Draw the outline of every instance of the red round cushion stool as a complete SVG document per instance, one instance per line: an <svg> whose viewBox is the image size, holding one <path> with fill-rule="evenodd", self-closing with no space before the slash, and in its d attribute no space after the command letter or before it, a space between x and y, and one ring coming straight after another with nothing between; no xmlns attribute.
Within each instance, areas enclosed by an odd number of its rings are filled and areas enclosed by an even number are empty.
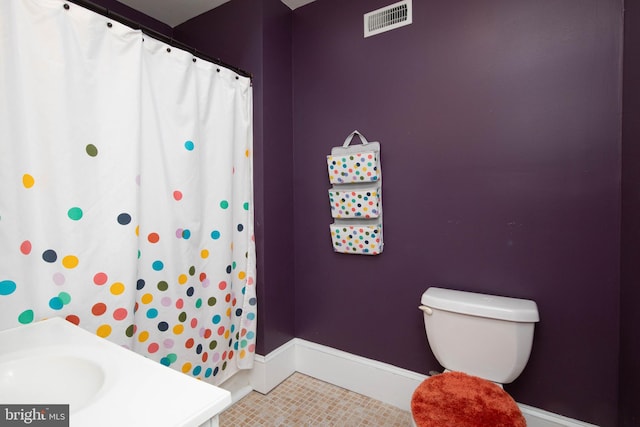
<svg viewBox="0 0 640 427"><path fill-rule="evenodd" d="M411 402L411 409L414 421L418 427L526 427L526 421L513 398L499 386L487 380L459 372L448 372L433 376L423 381L413 394Z"/></svg>

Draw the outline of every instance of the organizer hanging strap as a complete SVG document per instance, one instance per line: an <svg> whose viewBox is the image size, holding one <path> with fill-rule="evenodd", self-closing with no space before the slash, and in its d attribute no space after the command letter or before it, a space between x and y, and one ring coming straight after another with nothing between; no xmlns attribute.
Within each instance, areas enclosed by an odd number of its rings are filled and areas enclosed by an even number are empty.
<svg viewBox="0 0 640 427"><path fill-rule="evenodd" d="M365 137L359 131L355 130L350 134L348 136L343 143L343 147L345 148L349 146L355 135L358 135L362 143L362 145L366 145L369 144L369 143Z"/></svg>

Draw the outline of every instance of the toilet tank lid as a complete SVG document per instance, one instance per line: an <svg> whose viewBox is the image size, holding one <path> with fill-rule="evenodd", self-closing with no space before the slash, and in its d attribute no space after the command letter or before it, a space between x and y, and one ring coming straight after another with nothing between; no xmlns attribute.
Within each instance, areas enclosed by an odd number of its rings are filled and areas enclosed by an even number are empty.
<svg viewBox="0 0 640 427"><path fill-rule="evenodd" d="M536 303L530 300L483 294L471 292L446 289L435 287L430 287L422 294L421 303L426 306L436 309L482 317L518 322L539 322L539 316Z"/></svg>

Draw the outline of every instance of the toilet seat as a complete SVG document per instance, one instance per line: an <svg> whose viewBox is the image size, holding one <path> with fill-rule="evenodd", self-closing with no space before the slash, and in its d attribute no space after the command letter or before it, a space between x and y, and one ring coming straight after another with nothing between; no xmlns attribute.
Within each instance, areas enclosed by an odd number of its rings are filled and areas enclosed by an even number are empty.
<svg viewBox="0 0 640 427"><path fill-rule="evenodd" d="M499 386L487 380L460 372L447 372L429 378L422 382L414 392L411 401L411 410L415 424L419 427L477 427L481 426L504 427L526 427L525 419L513 398Z"/></svg>

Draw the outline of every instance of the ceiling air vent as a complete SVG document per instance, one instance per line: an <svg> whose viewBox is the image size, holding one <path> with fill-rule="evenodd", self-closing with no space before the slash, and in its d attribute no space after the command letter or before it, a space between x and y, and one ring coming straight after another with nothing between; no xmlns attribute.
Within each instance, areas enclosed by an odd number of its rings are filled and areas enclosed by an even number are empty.
<svg viewBox="0 0 640 427"><path fill-rule="evenodd" d="M380 9L375 10L364 15L364 38L374 35L407 25L412 24L412 4L411 0L404 0Z"/></svg>

